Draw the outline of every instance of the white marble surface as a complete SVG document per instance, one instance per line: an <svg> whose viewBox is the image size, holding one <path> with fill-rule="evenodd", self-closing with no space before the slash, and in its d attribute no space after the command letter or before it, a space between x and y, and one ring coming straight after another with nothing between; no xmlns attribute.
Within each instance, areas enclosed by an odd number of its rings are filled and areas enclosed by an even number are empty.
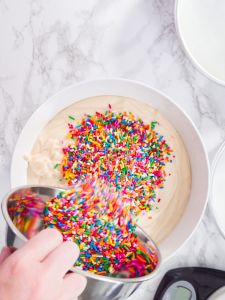
<svg viewBox="0 0 225 300"><path fill-rule="evenodd" d="M22 0L18 1L8 0L0 0L0 171L1 197L10 187L10 162L13 150L19 134L26 121L34 110L39 106L51 95L63 88L73 83L88 79L102 77L121 77L138 80L146 83L161 90L173 98L190 116L200 130L211 160L219 146L225 138L225 88L213 83L198 72L191 64L185 55L175 31L173 11L174 0L88 0L84 1L72 0L60 1L54 0ZM167 269L179 266L204 266L221 268L225 270L225 240L219 232L215 224L211 211L208 207L205 215L199 227L192 237L180 251L162 267L159 276L152 282L145 282L130 299L152 299L158 281ZM1 215L0 232L0 246L4 245L5 233L5 224Z"/></svg>

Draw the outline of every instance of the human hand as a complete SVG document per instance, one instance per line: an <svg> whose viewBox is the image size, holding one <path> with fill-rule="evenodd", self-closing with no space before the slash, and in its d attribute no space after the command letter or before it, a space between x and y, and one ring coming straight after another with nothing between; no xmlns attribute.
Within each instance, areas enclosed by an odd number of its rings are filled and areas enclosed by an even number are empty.
<svg viewBox="0 0 225 300"><path fill-rule="evenodd" d="M3 249L0 255L0 300L75 300L82 292L86 285L86 279L78 274L72 273L66 274L68 270L72 267L79 255L79 250L76 244L72 242L63 242L61 233L54 229L45 229L30 240L22 247L11 254L10 248L3 248Z"/></svg>

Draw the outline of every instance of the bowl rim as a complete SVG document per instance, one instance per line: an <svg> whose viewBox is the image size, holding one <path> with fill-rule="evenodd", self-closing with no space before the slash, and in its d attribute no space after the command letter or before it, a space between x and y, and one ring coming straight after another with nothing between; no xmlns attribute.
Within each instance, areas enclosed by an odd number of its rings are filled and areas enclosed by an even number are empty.
<svg viewBox="0 0 225 300"><path fill-rule="evenodd" d="M204 191L204 201L197 219L191 229L184 240L180 243L174 251L166 256L167 257L162 256L162 262L166 261L173 256L187 243L194 233L196 229L201 221L207 205L209 193L210 179L210 174L209 161L205 146L198 130L196 126L192 120L186 112L182 109L180 105L173 100L169 96L155 88L152 87L147 84L140 82L136 80L132 80L118 77L114 77L112 78L101 78L83 81L69 86L61 90L52 96L50 97L33 112L25 124L21 132L17 141L15 149L12 157L11 166L11 187L15 187L19 184L15 184L13 176L15 170L16 150L21 141L24 132L27 128L36 114L38 115L42 110L54 101L54 99L59 97L69 91L70 89L77 88L91 84L95 84L114 83L118 84L122 82L123 83L128 84L135 85L150 91L162 97L170 104L178 110L180 115L186 118L195 133L201 147L202 153L201 153L204 163L206 169L205 180L206 188ZM175 129L179 130L175 125ZM178 225L180 221L176 224ZM177 227L175 226L173 230ZM83 99L81 98L79 101ZM67 107L67 105L64 106Z"/></svg>
<svg viewBox="0 0 225 300"><path fill-rule="evenodd" d="M220 162L222 156L225 155L225 141L223 141L221 145L219 147L213 159L212 164L212 182L211 186L210 195L211 201L209 201L209 207L211 208L213 215L214 220L219 231L222 235L224 239L225 237L225 231L220 225L217 217L217 213L215 207L215 198L214 194L215 178L215 174L217 167Z"/></svg>
<svg viewBox="0 0 225 300"><path fill-rule="evenodd" d="M180 16L179 11L179 6L182 0L175 0L174 9L174 19L175 29L176 31L180 41L181 41L182 47L185 53L195 68L196 69L208 79L222 86L225 86L225 80L220 79L212 74L203 67L197 60L194 55L193 56L187 45L183 36L182 31L180 26L179 17Z"/></svg>

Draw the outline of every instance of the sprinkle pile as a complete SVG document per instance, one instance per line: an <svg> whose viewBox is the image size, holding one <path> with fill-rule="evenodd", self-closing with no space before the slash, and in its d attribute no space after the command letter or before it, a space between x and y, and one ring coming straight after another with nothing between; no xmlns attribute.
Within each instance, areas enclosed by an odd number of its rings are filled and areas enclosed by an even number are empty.
<svg viewBox="0 0 225 300"><path fill-rule="evenodd" d="M109 109L103 113L96 112L94 115L86 115L76 124L69 123L69 132L67 137L71 141L63 150L63 161L58 165L61 169L63 177L67 182L70 187L77 182L84 179L88 176L95 176L120 192L122 198L130 201L132 211L136 216L142 211L151 211L153 203L160 201L156 196L156 189L163 187L166 175L165 168L166 163L172 162L171 155L172 150L165 141L164 137L159 135L155 130L157 122L146 123L141 119L137 119L133 113L129 112L113 112L110 104ZM71 120L75 121L74 117L70 116Z"/></svg>
<svg viewBox="0 0 225 300"><path fill-rule="evenodd" d="M45 207L45 203L40 196L35 193L31 190L26 189L19 192L13 194L10 200L8 210L10 217L15 225L19 230L23 234L29 239L38 231L43 219L42 214Z"/></svg>
<svg viewBox="0 0 225 300"><path fill-rule="evenodd" d="M121 276L122 273L127 277L131 277L142 276L151 273L155 268L158 262L158 258L157 254L154 250L147 252L135 232L136 227L132 219L130 212L130 202L122 200L118 195L101 182L92 179L88 179L83 182L82 181L73 188L64 192L59 193L56 197L48 201L44 210L44 222L47 227L57 227L62 233L65 240L71 240L78 244L80 249L80 255L76 265L83 269L100 275L115 276Z"/></svg>

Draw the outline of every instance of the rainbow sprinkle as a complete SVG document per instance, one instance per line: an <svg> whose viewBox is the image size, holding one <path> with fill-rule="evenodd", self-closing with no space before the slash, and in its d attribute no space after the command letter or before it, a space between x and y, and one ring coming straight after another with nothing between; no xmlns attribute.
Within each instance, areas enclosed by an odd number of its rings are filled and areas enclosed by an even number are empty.
<svg viewBox="0 0 225 300"><path fill-rule="evenodd" d="M43 217L42 214L45 207L45 203L42 198L31 190L26 190L18 192L13 194L10 200L8 210L10 217L15 226L19 229L19 231L23 234L29 239L36 234L41 226L42 221Z"/></svg>
<svg viewBox="0 0 225 300"><path fill-rule="evenodd" d="M136 227L130 213L130 201L125 201L121 198L104 184L99 181L89 179L84 182L81 182L71 189L60 193L54 198L47 202L44 212L44 222L46 226L56 228L60 230L64 236L64 240L71 240L78 244L80 249L80 255L78 260L75 265L80 267L84 270L92 272L100 275L119 276L132 277L143 276L152 272L155 268L158 262L158 258L157 253L153 250L148 252L136 235L135 231Z"/></svg>
<svg viewBox="0 0 225 300"><path fill-rule="evenodd" d="M63 160L60 165L63 177L67 182L70 187L89 176L95 176L104 181L108 185L115 188L119 192L124 200L128 199L131 204L131 210L136 216L142 211L148 211L152 210L152 205L156 200L156 188L162 188L167 175L165 169L165 164L172 161L170 157L172 151L163 137L158 134L155 129L158 124L157 122L145 123L141 118L137 119L133 113L122 112L118 113L112 111L111 104L108 109L104 114L97 112L92 115L85 115L77 125L69 124L69 132L67 138L72 140L67 147L63 148Z"/></svg>

